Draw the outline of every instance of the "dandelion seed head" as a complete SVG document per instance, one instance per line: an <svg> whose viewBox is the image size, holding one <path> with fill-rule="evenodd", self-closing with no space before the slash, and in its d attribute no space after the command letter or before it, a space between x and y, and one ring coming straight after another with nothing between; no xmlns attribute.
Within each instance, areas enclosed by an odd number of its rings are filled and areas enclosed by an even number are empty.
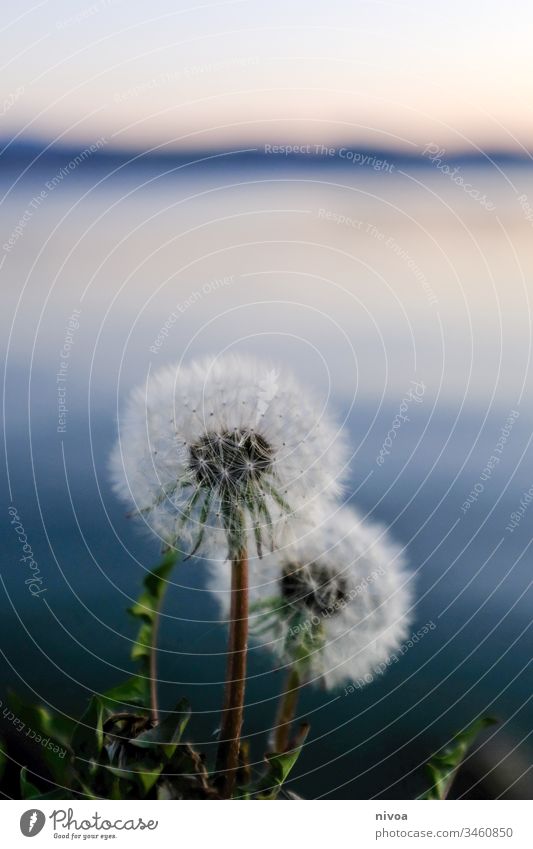
<svg viewBox="0 0 533 849"><path fill-rule="evenodd" d="M234 429L220 434L210 432L201 437L199 441L190 447L190 468L196 477L199 486L221 489L229 487L246 492L249 485L260 480L262 474L272 469L273 449L260 434L255 435L252 431Z"/></svg>
<svg viewBox="0 0 533 849"><path fill-rule="evenodd" d="M324 505L322 523L315 514L312 522L298 524L299 536L281 550L266 554L262 561L253 561L251 565L251 630L259 644L274 655L278 664L291 665L296 659L305 680L333 688L351 681L364 681L397 652L407 637L412 618L412 581L401 549L391 541L384 527L364 519L353 508L339 508L330 517L331 505ZM221 575L211 566L208 588L215 594L224 617L229 616L229 593L224 591Z"/></svg>
<svg viewBox="0 0 533 849"><path fill-rule="evenodd" d="M287 376L254 359L235 355L197 361L188 366L166 367L152 374L145 384L132 392L119 422L119 437L110 461L113 485L116 492L164 543L190 551L201 536L201 550L210 541L220 539L220 525L227 539L229 524L235 545L238 537L250 533L260 549L263 537L283 535L287 526L317 499L333 498L340 492L340 480L347 461L347 449L341 431L315 401L291 376Z"/></svg>
<svg viewBox="0 0 533 849"><path fill-rule="evenodd" d="M304 608L315 614L321 615L327 613L334 615L339 609L339 605L347 596L347 581L343 575L332 573L324 566L314 563L304 566L298 563L291 562L284 564L279 582L281 596L287 604L297 608Z"/></svg>

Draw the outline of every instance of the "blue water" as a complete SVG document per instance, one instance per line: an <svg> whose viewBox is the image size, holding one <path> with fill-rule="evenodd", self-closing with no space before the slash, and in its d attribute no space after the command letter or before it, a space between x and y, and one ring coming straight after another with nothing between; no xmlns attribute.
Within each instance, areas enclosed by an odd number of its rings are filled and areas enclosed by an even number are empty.
<svg viewBox="0 0 533 849"><path fill-rule="evenodd" d="M105 464L115 436L116 410L131 385L143 380L149 366L231 346L268 356L309 382L347 422L354 453L347 499L385 525L406 550L417 577L416 629L431 621L437 626L371 687L352 694L308 690L301 697L300 714L312 723L311 739L298 765L294 788L305 796L358 797L415 795L423 786L421 763L454 731L483 711L500 717L502 732L525 752L531 724L531 538L532 506L512 532L505 529L533 480L527 291L521 274L530 255L530 232L498 180L480 169L476 178L491 190L515 250L502 253L505 240L494 219L428 172L423 180L441 195L434 201L399 175L343 175L311 171L281 174L218 172L181 181L175 176L147 185L144 171L94 187L97 178L79 175L48 196L1 267L6 307L1 323L10 339L6 372L6 452L8 475L4 488L1 643L4 655L2 683L67 713L78 713L91 693L115 684L132 668L128 659L135 628L124 611L138 593L145 568L157 562L157 545L138 531L111 493ZM184 694L195 710L190 733L208 746L213 744L224 671L224 635L212 598L204 591L202 566L180 565L166 601L159 645L162 704L170 708ZM282 679L263 652L251 649L246 729L255 759L261 759ZM316 210L334 209L373 224L404 247L438 295L437 305L430 303L407 261L392 254L374 234L322 220ZM47 590L35 599L24 582L27 574L7 510L16 506ZM375 460L412 379L425 382L424 402L413 407L382 467ZM69 358L65 431L58 433L57 376L68 320L75 308L81 311ZM8 235L43 180L38 173L19 186L3 207L2 232ZM481 476L512 410L519 412L497 464L468 510L460 509ZM180 303L180 316L157 355L149 350L170 312ZM232 282L201 295L203 284L226 277ZM530 172L516 172L512 180L531 184Z"/></svg>

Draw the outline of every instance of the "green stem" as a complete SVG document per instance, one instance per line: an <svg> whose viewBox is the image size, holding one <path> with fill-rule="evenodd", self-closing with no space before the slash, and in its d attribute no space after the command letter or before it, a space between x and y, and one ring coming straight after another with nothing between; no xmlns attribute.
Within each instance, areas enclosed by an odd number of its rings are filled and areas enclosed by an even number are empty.
<svg viewBox="0 0 533 849"><path fill-rule="evenodd" d="M224 700L219 744L217 754L216 769L219 774L218 783L222 798L231 798L235 786L236 774L239 764L240 739L243 720L247 653L249 605L248 600L248 560L247 553L245 548L232 560L231 613L228 647L228 656Z"/></svg>
<svg viewBox="0 0 533 849"><path fill-rule="evenodd" d="M150 648L149 663L150 685L150 712L153 723L157 725L159 721L158 699L157 680L157 641L159 628L160 608L160 604L155 612L152 628L152 636Z"/></svg>
<svg viewBox="0 0 533 849"><path fill-rule="evenodd" d="M276 753L282 753L288 749L289 745L291 726L294 719L301 685L300 677L295 665L289 671L285 690L279 704L276 720L274 743L274 749Z"/></svg>
<svg viewBox="0 0 533 849"><path fill-rule="evenodd" d="M158 639L161 608L169 585L165 579L161 584L161 588L157 596L157 603L154 609L154 614L151 626L151 635L149 655L150 703L150 714L153 723L157 725L159 721L158 685L157 668L157 643ZM169 557L168 552L162 551L163 557ZM174 555L172 565L172 567L176 559Z"/></svg>

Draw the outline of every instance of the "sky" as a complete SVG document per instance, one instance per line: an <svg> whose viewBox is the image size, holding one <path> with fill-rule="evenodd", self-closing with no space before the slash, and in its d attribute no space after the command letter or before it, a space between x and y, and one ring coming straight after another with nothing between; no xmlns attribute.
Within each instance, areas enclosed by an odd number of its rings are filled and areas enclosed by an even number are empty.
<svg viewBox="0 0 533 849"><path fill-rule="evenodd" d="M533 5L519 1L506 8L492 0L430 4L421 0L395 1L301 0L231 0L217 3L188 0L52 0L36 3L23 1L5 8L0 35L2 93L0 105L0 139L22 138L80 144L103 136L111 147L136 149L163 146L178 148L257 147L266 143L300 145L358 143L377 148L400 148L413 151L433 141L450 151L500 149L522 152L533 148L532 76L530 62Z"/></svg>

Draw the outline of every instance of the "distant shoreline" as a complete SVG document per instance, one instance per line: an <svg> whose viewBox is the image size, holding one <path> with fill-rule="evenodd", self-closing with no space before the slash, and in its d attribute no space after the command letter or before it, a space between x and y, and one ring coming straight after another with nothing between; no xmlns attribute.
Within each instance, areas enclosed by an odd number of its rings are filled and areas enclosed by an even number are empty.
<svg viewBox="0 0 533 849"><path fill-rule="evenodd" d="M432 164L423 154L422 146L415 153L386 149L373 149L355 144L345 143L339 146L282 144L278 145L268 144L253 148L176 150L158 148L147 150L134 150L114 149L108 145L99 149L85 162L82 170L124 165L130 167L195 165L212 168L228 167L253 168L261 167L269 170L302 169L311 167L353 171L389 171L406 166L432 170ZM11 142L5 139L0 145L0 171L19 166L39 169L55 167L79 155L84 146L49 145L49 141L35 142ZM514 153L488 150L484 153L450 153L445 157L448 164L456 166L533 166L533 156L526 154L519 155Z"/></svg>

